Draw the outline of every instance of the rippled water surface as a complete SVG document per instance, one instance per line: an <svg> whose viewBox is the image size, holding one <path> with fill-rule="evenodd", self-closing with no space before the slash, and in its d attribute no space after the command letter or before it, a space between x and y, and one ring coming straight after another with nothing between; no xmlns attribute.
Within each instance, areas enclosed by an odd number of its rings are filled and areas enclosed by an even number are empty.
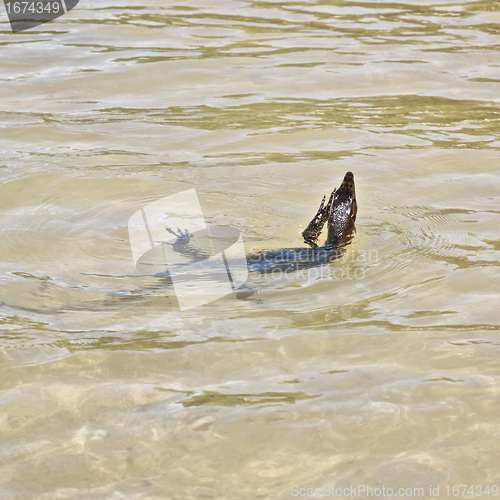
<svg viewBox="0 0 500 500"><path fill-rule="evenodd" d="M454 484L489 487L489 499L500 482L499 296L500 4L493 0L311 1L170 1L83 0L66 15L29 31L13 34L1 7L0 218L0 495L1 499L284 499L331 492L331 488L392 488L394 498L432 498L430 487L439 489L439 498L451 497ZM127 220L142 207L168 195L196 188L207 223L239 229L248 250L303 246L300 234L315 213L323 195L331 193L348 170L354 172L358 204L357 233L344 255L308 279L250 274L242 292L181 312L170 282L136 271L130 248ZM478 498L478 490L460 490L460 498Z"/></svg>

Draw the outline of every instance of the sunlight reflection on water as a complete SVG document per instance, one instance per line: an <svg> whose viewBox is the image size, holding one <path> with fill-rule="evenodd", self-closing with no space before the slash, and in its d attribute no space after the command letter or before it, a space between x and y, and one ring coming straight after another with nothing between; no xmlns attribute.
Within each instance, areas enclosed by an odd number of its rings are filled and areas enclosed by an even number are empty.
<svg viewBox="0 0 500 500"><path fill-rule="evenodd" d="M383 484L391 488L465 484L493 485L498 479L498 339L499 312L498 161L499 6L493 1L316 2L192 1L161 6L149 0L137 5L109 0L88 0L50 24L13 35L4 16L0 36L3 47L1 131L0 348L0 434L2 441L1 498L290 498L292 485L311 487ZM355 174L358 205L357 232L345 255L329 265L326 277L270 279L251 273L243 291L181 314L169 280L141 274L134 267L126 223L134 212L165 196L196 187L207 224L238 228L248 250L303 246L301 235L324 194L329 194L349 169Z"/></svg>

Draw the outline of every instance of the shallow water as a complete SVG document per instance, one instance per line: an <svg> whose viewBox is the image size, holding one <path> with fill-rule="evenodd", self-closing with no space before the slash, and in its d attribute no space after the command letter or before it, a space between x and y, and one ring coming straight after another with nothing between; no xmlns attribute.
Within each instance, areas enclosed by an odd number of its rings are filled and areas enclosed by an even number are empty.
<svg viewBox="0 0 500 500"><path fill-rule="evenodd" d="M452 498L454 485L475 485L458 496L473 499L488 486L490 499L499 481L500 394L498 365L500 312L499 161L500 5L494 1L231 1L168 3L82 0L68 15L26 32L11 34L4 11L1 20L0 307L0 498L282 499L307 497L308 488L392 488L394 498ZM324 196L337 187L348 169L355 173L358 206L357 231L344 256L309 277L250 275L238 299L236 292L203 306L181 312L171 284L136 271L132 257L127 224L134 211L163 197L195 187L207 222L240 230L247 250L302 246L301 234Z"/></svg>

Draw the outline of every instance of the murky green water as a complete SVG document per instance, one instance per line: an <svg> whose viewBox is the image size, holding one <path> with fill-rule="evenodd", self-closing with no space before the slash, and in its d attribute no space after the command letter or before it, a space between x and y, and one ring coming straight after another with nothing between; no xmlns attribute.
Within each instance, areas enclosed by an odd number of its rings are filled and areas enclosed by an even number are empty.
<svg viewBox="0 0 500 500"><path fill-rule="evenodd" d="M1 13L0 312L0 498L5 499L285 499L332 493L332 488L392 488L394 498L450 498L455 485L474 485L460 496L491 498L500 482L499 294L500 4L495 1L234 1L138 2L81 0L76 8L54 22L14 35ZM136 271L132 258L127 225L132 213L165 196L196 187L207 223L238 228L248 249L302 246L301 234L324 196L337 186L348 169L355 173L358 204L357 233L344 256L327 267L328 274L307 280L250 275L241 300L234 293L207 305L181 312L171 285ZM377 493L346 494L344 489L336 498L373 498Z"/></svg>

